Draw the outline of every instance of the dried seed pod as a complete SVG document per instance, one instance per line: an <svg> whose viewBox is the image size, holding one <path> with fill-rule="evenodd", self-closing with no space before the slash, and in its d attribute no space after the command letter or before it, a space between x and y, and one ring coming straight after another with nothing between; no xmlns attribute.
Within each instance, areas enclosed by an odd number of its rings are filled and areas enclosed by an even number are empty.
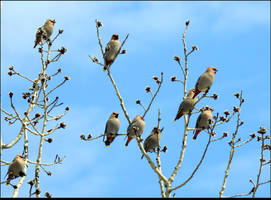
<svg viewBox="0 0 271 200"><path fill-rule="evenodd" d="M65 122L61 122L59 127L64 129L66 127L66 123Z"/></svg>
<svg viewBox="0 0 271 200"><path fill-rule="evenodd" d="M122 54L126 54L126 50L123 50L119 53Z"/></svg>
<svg viewBox="0 0 271 200"><path fill-rule="evenodd" d="M47 198L51 198L53 196L48 192L46 192L45 195Z"/></svg>
<svg viewBox="0 0 271 200"><path fill-rule="evenodd" d="M267 131L264 127L260 126L258 133L263 134L265 134Z"/></svg>
<svg viewBox="0 0 271 200"><path fill-rule="evenodd" d="M38 187L38 190L37 188L35 192L38 196L41 192L41 191Z"/></svg>
<svg viewBox="0 0 271 200"><path fill-rule="evenodd" d="M14 92L9 92L10 99L11 97L12 99L13 93Z"/></svg>
<svg viewBox="0 0 271 200"><path fill-rule="evenodd" d="M220 120L224 122L225 120L226 122L226 117L222 116L221 115Z"/></svg>
<svg viewBox="0 0 271 200"><path fill-rule="evenodd" d="M178 62L182 61L181 60L178 56L174 56L174 60Z"/></svg>
<svg viewBox="0 0 271 200"><path fill-rule="evenodd" d="M235 106L233 108L234 113L235 112L239 112L240 108L239 108Z"/></svg>
<svg viewBox="0 0 271 200"><path fill-rule="evenodd" d="M256 137L256 133L252 133L251 135L250 133L251 138L255 138Z"/></svg>
<svg viewBox="0 0 271 200"><path fill-rule="evenodd" d="M166 152L168 148L166 147L168 146L164 146L162 150L164 153Z"/></svg>
<svg viewBox="0 0 271 200"><path fill-rule="evenodd" d="M35 114L35 118L37 118L41 116L41 114L39 112Z"/></svg>
<svg viewBox="0 0 271 200"><path fill-rule="evenodd" d="M215 101L218 97L218 95L217 94L213 94L213 96L212 96Z"/></svg>
<svg viewBox="0 0 271 200"><path fill-rule="evenodd" d="M145 89L147 93L150 92L150 87L148 85Z"/></svg>
<svg viewBox="0 0 271 200"><path fill-rule="evenodd" d="M85 135L83 134L81 134L80 137L82 140L85 140Z"/></svg>
<svg viewBox="0 0 271 200"><path fill-rule="evenodd" d="M237 99L238 97L239 99L240 93L236 93L234 95Z"/></svg>
<svg viewBox="0 0 271 200"><path fill-rule="evenodd" d="M226 116L230 115L229 111L227 110L225 110L224 113Z"/></svg>
<svg viewBox="0 0 271 200"><path fill-rule="evenodd" d="M192 46L192 50L198 50L198 47L196 46Z"/></svg>
<svg viewBox="0 0 271 200"><path fill-rule="evenodd" d="M47 142L50 143L53 141L53 138L48 138Z"/></svg>
<svg viewBox="0 0 271 200"><path fill-rule="evenodd" d="M27 183L31 185L31 186L34 185L34 181L32 180L28 181Z"/></svg>
<svg viewBox="0 0 271 200"><path fill-rule="evenodd" d="M99 61L97 57L96 56L91 60L94 62L98 62Z"/></svg>
<svg viewBox="0 0 271 200"><path fill-rule="evenodd" d="M64 46L62 46L61 49L58 49L58 53L59 51L62 55L66 53L67 51L66 47L65 49Z"/></svg>
<svg viewBox="0 0 271 200"><path fill-rule="evenodd" d="M176 81L176 76L172 76L171 79L172 82Z"/></svg>
<svg viewBox="0 0 271 200"><path fill-rule="evenodd" d="M90 135L89 133L87 139L91 139L92 137L91 133Z"/></svg>
<svg viewBox="0 0 271 200"><path fill-rule="evenodd" d="M96 23L98 27L102 27L103 26L102 22L98 21Z"/></svg>
<svg viewBox="0 0 271 200"><path fill-rule="evenodd" d="M59 29L59 34L62 34L64 30L63 29Z"/></svg>
<svg viewBox="0 0 271 200"><path fill-rule="evenodd" d="M138 100L136 100L136 104L141 104L141 102L138 98Z"/></svg>
<svg viewBox="0 0 271 200"><path fill-rule="evenodd" d="M214 132L213 130L211 133L212 136L215 136L216 134L215 130Z"/></svg>

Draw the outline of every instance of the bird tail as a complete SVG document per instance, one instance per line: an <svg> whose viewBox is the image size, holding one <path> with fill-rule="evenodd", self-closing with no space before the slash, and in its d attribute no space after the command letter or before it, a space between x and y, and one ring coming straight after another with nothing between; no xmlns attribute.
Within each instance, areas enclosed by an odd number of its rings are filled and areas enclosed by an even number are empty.
<svg viewBox="0 0 271 200"><path fill-rule="evenodd" d="M192 99L194 99L201 91L198 89L197 88Z"/></svg>
<svg viewBox="0 0 271 200"><path fill-rule="evenodd" d="M196 131L194 135L193 140L197 140L196 139L198 135L201 131L202 130L196 130Z"/></svg>
<svg viewBox="0 0 271 200"><path fill-rule="evenodd" d="M10 181L10 179L11 181L13 177L12 172L10 175L9 173L6 183L6 185L9 185Z"/></svg>
<svg viewBox="0 0 271 200"><path fill-rule="evenodd" d="M105 142L106 147L109 147L111 143L112 143L115 138L116 137L108 136L106 141Z"/></svg>
<svg viewBox="0 0 271 200"><path fill-rule="evenodd" d="M126 143L125 146L128 146L129 142L134 138L130 136L129 135Z"/></svg>
<svg viewBox="0 0 271 200"><path fill-rule="evenodd" d="M179 112L178 112L174 120L174 122L183 116L183 112L181 111Z"/></svg>
<svg viewBox="0 0 271 200"><path fill-rule="evenodd" d="M38 38L35 42L33 49L34 48L40 43L40 40Z"/></svg>

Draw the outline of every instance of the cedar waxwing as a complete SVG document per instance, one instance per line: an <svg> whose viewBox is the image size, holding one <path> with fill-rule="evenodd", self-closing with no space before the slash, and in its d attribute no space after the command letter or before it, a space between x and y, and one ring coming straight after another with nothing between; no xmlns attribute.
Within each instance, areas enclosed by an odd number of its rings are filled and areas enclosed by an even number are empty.
<svg viewBox="0 0 271 200"><path fill-rule="evenodd" d="M49 39L53 32L55 21L54 19L48 19L43 26L39 27L36 33L36 38L35 43L33 48L35 48L40 42L42 38L46 40Z"/></svg>
<svg viewBox="0 0 271 200"><path fill-rule="evenodd" d="M198 79L195 86L195 93L193 97L194 98L201 92L205 92L205 94L207 94L214 80L216 72L219 71L216 68L212 67L208 67L207 69Z"/></svg>
<svg viewBox="0 0 271 200"><path fill-rule="evenodd" d="M174 122L183 116L184 114L191 113L194 108L194 106L197 100L197 98L192 98L194 94L195 90L193 89L191 89L185 98L180 105L178 109L177 115L176 116L174 120Z"/></svg>
<svg viewBox="0 0 271 200"><path fill-rule="evenodd" d="M194 135L193 140L195 140L196 139L198 134L203 130L209 128L209 126L212 120L212 113L213 109L207 106L203 108L201 113L198 117L197 119L196 126L195 128L200 129L202 130L199 130L194 131Z"/></svg>
<svg viewBox="0 0 271 200"><path fill-rule="evenodd" d="M128 144L132 139L133 137L137 136L141 136L145 128L145 123L143 117L139 115L136 115L131 124L128 126L127 130L127 134L128 138L126 143L125 146L128 146Z"/></svg>
<svg viewBox="0 0 271 200"><path fill-rule="evenodd" d="M106 146L109 147L111 143L112 143L116 136L119 130L120 126L120 122L118 118L118 114L119 115L117 112L113 112L110 116L106 123L106 125L104 133L104 138L105 136L107 137L105 143Z"/></svg>
<svg viewBox="0 0 271 200"><path fill-rule="evenodd" d="M26 176L26 165L22 155L17 154L10 165L9 166L7 174L8 176L6 184L7 186L13 178L13 177L16 178L19 176Z"/></svg>
<svg viewBox="0 0 271 200"><path fill-rule="evenodd" d="M105 65L103 71L105 72L108 66L110 66L114 61L120 48L120 42L117 34L113 34L110 41L108 42L106 47L105 50L105 55L104 59L105 61Z"/></svg>

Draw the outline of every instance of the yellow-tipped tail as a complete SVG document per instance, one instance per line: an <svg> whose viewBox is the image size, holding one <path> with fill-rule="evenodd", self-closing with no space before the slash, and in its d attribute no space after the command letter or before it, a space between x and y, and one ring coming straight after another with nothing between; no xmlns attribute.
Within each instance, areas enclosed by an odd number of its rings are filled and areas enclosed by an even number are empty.
<svg viewBox="0 0 271 200"><path fill-rule="evenodd" d="M103 72L106 72L106 69L103 69Z"/></svg>
<svg viewBox="0 0 271 200"><path fill-rule="evenodd" d="M177 120L172 121L175 123L176 121Z"/></svg>

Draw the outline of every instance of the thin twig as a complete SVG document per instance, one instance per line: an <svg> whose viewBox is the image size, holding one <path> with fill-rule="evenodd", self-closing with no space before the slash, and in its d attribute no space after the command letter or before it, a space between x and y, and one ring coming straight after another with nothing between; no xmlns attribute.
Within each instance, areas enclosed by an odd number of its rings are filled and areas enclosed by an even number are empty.
<svg viewBox="0 0 271 200"><path fill-rule="evenodd" d="M46 97L51 93L62 85L67 81L66 77L61 83L54 88L49 91L46 95Z"/></svg>
<svg viewBox="0 0 271 200"><path fill-rule="evenodd" d="M152 104L160 89L163 82L163 72L161 72L161 80L158 85L158 87L149 104L143 115L142 114L143 117L143 119L149 110Z"/></svg>
<svg viewBox="0 0 271 200"><path fill-rule="evenodd" d="M20 73L13 70L13 72L14 74L19 76L33 83L34 83L34 81L27 77L21 74Z"/></svg>
<svg viewBox="0 0 271 200"><path fill-rule="evenodd" d="M120 103L122 109L129 124L131 124L131 121L124 105L123 98L121 97L117 87L115 83L115 81L114 81L109 69L107 70L108 74L109 78L110 78L111 82L112 83L115 90L116 94L119 99Z"/></svg>
<svg viewBox="0 0 271 200"><path fill-rule="evenodd" d="M199 168L201 164L204 159L209 146L212 141L211 139L212 135L211 133L213 132L215 127L216 127L217 119L216 117L216 119L213 126L210 131L209 133L208 131L209 135L208 143L207 143L201 158L199 162L188 179L178 186L171 189L170 188L170 192L171 192L177 189L182 187L193 178L194 175ZM218 117L218 112L217 115Z"/></svg>
<svg viewBox="0 0 271 200"><path fill-rule="evenodd" d="M239 99L239 108L237 118L236 127L235 131L232 136L232 140L231 140L232 142L231 149L229 157L229 159L226 169L225 174L223 179L223 183L219 193L219 196L221 199L226 188L226 183L228 176L229 171L232 161L234 154L235 147L234 147L236 135L237 135L240 125L239 120L240 122L240 117L241 107L243 102L242 99L243 101L242 95L242 91L241 91Z"/></svg>
<svg viewBox="0 0 271 200"><path fill-rule="evenodd" d="M264 158L263 152L264 150L264 138L262 135L261 139L261 143L262 141L261 146L261 152L260 165L257 177L256 185L253 191L252 198L255 198L255 195L257 191L259 184L261 174L264 161L263 162Z"/></svg>
<svg viewBox="0 0 271 200"><path fill-rule="evenodd" d="M210 133L209 138L209 139L204 151L202 156L199 162L192 173L189 177L188 179L178 186L174 187L175 188L170 189L171 192L177 189L182 187L193 178L194 175L200 166L205 156L208 149L210 142L211 144L211 139L212 135Z"/></svg>
<svg viewBox="0 0 271 200"><path fill-rule="evenodd" d="M254 139L252 136L251 138L250 138L242 143L238 145L235 145L235 148L242 146L247 143L248 143Z"/></svg>

